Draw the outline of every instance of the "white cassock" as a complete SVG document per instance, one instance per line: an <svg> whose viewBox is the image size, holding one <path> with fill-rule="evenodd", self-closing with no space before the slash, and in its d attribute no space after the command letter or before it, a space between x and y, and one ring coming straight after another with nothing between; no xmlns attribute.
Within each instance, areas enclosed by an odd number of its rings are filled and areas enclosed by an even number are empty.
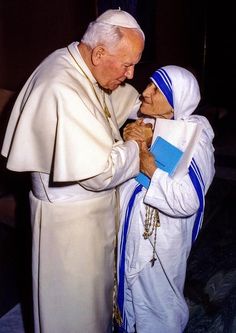
<svg viewBox="0 0 236 333"><path fill-rule="evenodd" d="M112 312L116 201L115 186L136 175L139 169L138 145L134 141L125 143L121 139L119 129L131 112L137 111L139 104L137 91L129 85L119 87L109 95L101 91L79 53L77 47L78 43L72 43L69 47L58 50L47 57L31 75L19 95L11 115L4 142L2 153L7 159L7 168L19 172L32 172L32 189L30 193L31 215L33 239L33 286L35 333L111 333ZM104 98L111 115L108 120L104 115Z"/></svg>

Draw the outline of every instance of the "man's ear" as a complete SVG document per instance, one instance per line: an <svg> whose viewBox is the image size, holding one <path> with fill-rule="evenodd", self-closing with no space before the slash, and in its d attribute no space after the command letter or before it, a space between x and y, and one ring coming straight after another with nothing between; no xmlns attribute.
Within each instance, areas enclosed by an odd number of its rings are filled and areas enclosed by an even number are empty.
<svg viewBox="0 0 236 333"><path fill-rule="evenodd" d="M91 59L93 64L93 65L97 66L96 65L100 64L101 61L103 57L106 53L106 51L104 47L102 46L96 46L92 51Z"/></svg>

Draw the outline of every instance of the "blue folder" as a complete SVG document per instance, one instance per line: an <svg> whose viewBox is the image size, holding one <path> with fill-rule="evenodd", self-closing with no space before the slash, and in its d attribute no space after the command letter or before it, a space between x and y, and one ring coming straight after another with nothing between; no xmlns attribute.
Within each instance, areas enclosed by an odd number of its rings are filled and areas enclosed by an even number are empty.
<svg viewBox="0 0 236 333"><path fill-rule="evenodd" d="M151 151L155 158L156 163L158 167L159 168L167 172L170 176L173 175L181 158L183 154L183 151L182 151L164 139L162 137L158 136L152 146L150 150ZM141 172L136 176L136 178L135 179L146 188L148 188L150 183L150 179L146 175Z"/></svg>

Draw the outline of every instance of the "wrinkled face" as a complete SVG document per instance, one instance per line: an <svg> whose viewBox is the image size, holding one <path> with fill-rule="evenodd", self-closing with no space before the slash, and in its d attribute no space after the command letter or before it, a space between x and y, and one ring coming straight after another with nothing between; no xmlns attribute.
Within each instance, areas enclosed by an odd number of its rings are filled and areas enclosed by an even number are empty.
<svg viewBox="0 0 236 333"><path fill-rule="evenodd" d="M104 46L97 47L94 51L101 51L96 53L96 64L94 72L94 75L97 81L103 88L111 90L115 89L127 79L132 79L134 74L134 67L139 61L141 57L144 46L143 40L137 32L130 29L124 29L124 36L116 47L111 50Z"/></svg>
<svg viewBox="0 0 236 333"><path fill-rule="evenodd" d="M141 97L142 101L141 107L140 109L143 114L157 118L161 118L170 119L173 117L173 110L171 106L162 92L158 89L154 83L150 83L143 92Z"/></svg>

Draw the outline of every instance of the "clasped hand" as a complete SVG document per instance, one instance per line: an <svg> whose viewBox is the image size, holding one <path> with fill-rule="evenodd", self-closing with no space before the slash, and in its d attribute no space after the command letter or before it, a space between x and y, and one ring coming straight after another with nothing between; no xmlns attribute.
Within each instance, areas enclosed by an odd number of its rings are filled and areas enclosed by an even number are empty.
<svg viewBox="0 0 236 333"><path fill-rule="evenodd" d="M134 140L138 143L140 150L140 170L150 178L151 178L153 174L157 168L153 154L147 149L151 145L153 133L152 128L152 124L148 123L148 124L143 123L143 119L139 119L139 120L129 124L124 128L123 135L125 141L130 140Z"/></svg>
<svg viewBox="0 0 236 333"><path fill-rule="evenodd" d="M131 140L135 140L139 145L141 149L141 142L145 142L148 147L151 145L153 133L152 130L152 124L150 123L144 124L143 119L139 119L134 122L127 125L124 129L123 133L123 137L125 141Z"/></svg>

